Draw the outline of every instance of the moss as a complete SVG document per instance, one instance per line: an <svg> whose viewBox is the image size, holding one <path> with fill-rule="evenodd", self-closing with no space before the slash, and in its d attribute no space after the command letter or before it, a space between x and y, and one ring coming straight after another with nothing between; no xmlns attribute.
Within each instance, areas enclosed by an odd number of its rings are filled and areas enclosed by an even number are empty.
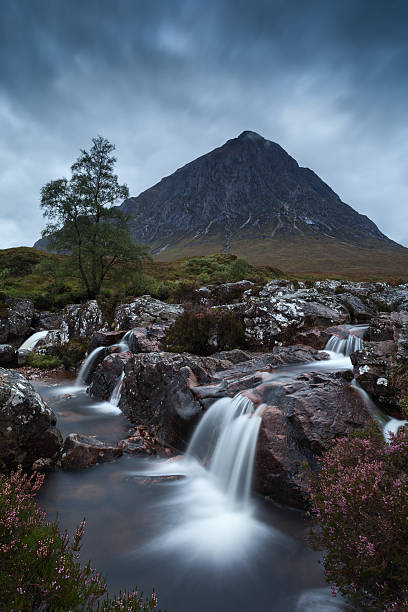
<svg viewBox="0 0 408 612"><path fill-rule="evenodd" d="M29 366L33 368L46 369L52 369L57 367L61 365L62 363L61 359L57 356L44 355L33 352L31 352L28 356L27 362Z"/></svg>

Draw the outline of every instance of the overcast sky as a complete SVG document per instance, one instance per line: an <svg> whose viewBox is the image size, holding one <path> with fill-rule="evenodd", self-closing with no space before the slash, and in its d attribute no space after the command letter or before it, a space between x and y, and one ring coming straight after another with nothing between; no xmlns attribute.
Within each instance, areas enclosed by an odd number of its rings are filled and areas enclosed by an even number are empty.
<svg viewBox="0 0 408 612"><path fill-rule="evenodd" d="M343 200L372 219L390 238L408 246L408 0L51 0L2 0L0 8L0 248L34 244L44 226L39 205L39 190L46 181L69 175L69 168L82 148L89 148L92 137L101 134L117 145L119 179L129 185L131 195L136 195L186 163L249 129L279 143L302 165L311 168L337 192Z"/></svg>

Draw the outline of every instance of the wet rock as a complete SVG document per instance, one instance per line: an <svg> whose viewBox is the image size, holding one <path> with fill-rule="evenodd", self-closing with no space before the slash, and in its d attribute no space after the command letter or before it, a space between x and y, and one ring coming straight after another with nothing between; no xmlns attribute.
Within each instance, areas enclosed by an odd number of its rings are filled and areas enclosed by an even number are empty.
<svg viewBox="0 0 408 612"><path fill-rule="evenodd" d="M77 469L86 468L102 462L108 462L114 460L122 455L122 451L118 446L114 446L100 441L93 436L86 436L82 434L72 433L66 437L64 444L61 457L61 464L64 469Z"/></svg>
<svg viewBox="0 0 408 612"><path fill-rule="evenodd" d="M307 373L290 380L268 382L256 389L260 402L268 405L263 415L258 439L256 455L255 482L257 490L281 503L302 508L305 499L306 483L303 473L305 465L313 470L317 469L317 459L325 450L329 448L337 437L347 435L369 422L371 418L361 397L350 385L350 372L343 373Z"/></svg>
<svg viewBox="0 0 408 612"><path fill-rule="evenodd" d="M35 471L46 472L53 471L55 468L55 462L53 459L47 458L40 458L35 461L32 466L32 470Z"/></svg>
<svg viewBox="0 0 408 612"><path fill-rule="evenodd" d="M70 339L75 337L84 338L90 338L94 333L102 328L104 322L102 313L96 300L91 300L83 304L74 304L66 306L63 311L62 317L62 321L60 329L62 343L68 343Z"/></svg>
<svg viewBox="0 0 408 612"><path fill-rule="evenodd" d="M306 345L314 348L320 350L324 349L326 345L332 334L326 330L316 329L318 328L312 328L310 330L296 334L293 340L294 343Z"/></svg>
<svg viewBox="0 0 408 612"><path fill-rule="evenodd" d="M337 296L338 301L342 303L346 307L350 314L350 319L352 323L367 323L376 313L376 309L369 297L365 303L357 296L351 293L345 293Z"/></svg>
<svg viewBox="0 0 408 612"><path fill-rule="evenodd" d="M58 455L62 442L60 431L55 427L56 419L55 415L27 380L17 371L0 368L0 469L5 470L13 468L20 464L27 468L31 468L32 464L38 459L53 459Z"/></svg>
<svg viewBox="0 0 408 612"><path fill-rule="evenodd" d="M162 348L160 341L165 339L165 327L157 325L144 328L134 328L127 337L127 342L131 351L135 353L161 352Z"/></svg>
<svg viewBox="0 0 408 612"><path fill-rule="evenodd" d="M26 365L28 360L28 357L31 351L29 350L24 350L19 350L17 353L18 368Z"/></svg>
<svg viewBox="0 0 408 612"><path fill-rule="evenodd" d="M388 314L383 313L372 320L367 334L370 341L365 343L363 350L353 354L351 358L353 364L355 378L365 391L371 395L385 410L394 411L398 409L401 402L408 398L408 312L402 311Z"/></svg>
<svg viewBox="0 0 408 612"><path fill-rule="evenodd" d="M88 345L87 350L88 354L92 352L96 348L100 346L111 346L117 344L119 344L125 332L120 330L116 331L97 331L92 337Z"/></svg>
<svg viewBox="0 0 408 612"><path fill-rule="evenodd" d="M103 352L101 352L101 361L94 369L89 378L90 384L88 391L91 396L103 400L109 400L121 374L124 370L126 363L132 358L132 354L129 350L124 352L116 353L112 353L105 356Z"/></svg>
<svg viewBox="0 0 408 612"><path fill-rule="evenodd" d="M284 347L270 354L261 355L248 359L248 354L241 352L245 360L236 363L237 351L224 352L218 357L200 357L188 354L158 353L149 353L127 356L120 407L131 422L156 428L159 441L163 444L180 448L184 447L201 415L208 406L207 400L236 395L238 391L260 384L266 375L277 367L290 363L295 364L321 358L317 351L309 347ZM94 374L90 389L93 394L101 399L107 397L106 391ZM95 371L103 370L106 358ZM97 394L105 392L104 397ZM108 377L104 373L104 381Z"/></svg>
<svg viewBox="0 0 408 612"><path fill-rule="evenodd" d="M153 324L160 323L165 323L169 325L174 322L179 315L184 311L183 307L179 305L169 304L155 299L148 295L145 295L134 299L131 303L122 304L116 308L114 320L114 328L128 330L138 327L147 327Z"/></svg>
<svg viewBox="0 0 408 612"><path fill-rule="evenodd" d="M15 350L11 345L7 344L0 344L0 367L14 367L17 363L17 354Z"/></svg>

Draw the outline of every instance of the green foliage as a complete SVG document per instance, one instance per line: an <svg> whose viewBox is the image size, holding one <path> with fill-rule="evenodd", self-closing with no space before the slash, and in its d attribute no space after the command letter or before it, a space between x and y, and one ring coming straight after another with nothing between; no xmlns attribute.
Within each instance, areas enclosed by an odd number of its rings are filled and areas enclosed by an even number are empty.
<svg viewBox="0 0 408 612"><path fill-rule="evenodd" d="M46 369L52 369L57 367L61 365L62 363L61 359L57 356L51 355L45 355L33 352L28 355L27 361L28 365L33 368Z"/></svg>
<svg viewBox="0 0 408 612"><path fill-rule="evenodd" d="M407 584L408 568L407 514L408 500L408 435L402 432L387 445L377 428L372 428L349 439L341 439L322 457L320 473L312 479L310 493L312 513L319 526L312 533L312 541L318 549L324 550L324 566L327 579L342 595L350 599L357 610L400 612L408 609L408 588Z"/></svg>
<svg viewBox="0 0 408 612"><path fill-rule="evenodd" d="M127 219L113 204L129 195L127 185L120 185L113 171L116 159L112 154L115 147L102 137L93 138L93 145L89 151L81 150L81 154L71 168L72 175L70 180L63 178L48 182L41 190L41 205L44 215L50 221L42 235L49 239L49 248L62 253L71 253L70 263L74 263L89 298L93 298L98 295L104 282L109 277L114 280L117 275L141 273L141 260L148 257L147 249L132 242L127 225Z"/></svg>
<svg viewBox="0 0 408 612"><path fill-rule="evenodd" d="M210 283L215 284L229 282L234 282L245 279L257 282L264 280L264 276L260 272L260 270L251 265L243 258L237 258L237 256L228 254L215 254L205 257L194 257L186 259L182 264L182 269L186 277L193 277L201 286Z"/></svg>
<svg viewBox="0 0 408 612"><path fill-rule="evenodd" d="M124 610L130 612L156 610L157 599L154 593L148 602L135 591L123 594L113 599L108 596L106 582L89 564L82 566L79 559L82 538L84 534L85 520L77 529L71 539L67 533L61 533L57 521L48 522L43 511L39 507L34 498L43 481L43 476L38 475L26 476L20 468L9 477L0 475L0 579L1 609L16 612L88 612L97 611L104 612Z"/></svg>
<svg viewBox="0 0 408 612"><path fill-rule="evenodd" d="M165 341L167 349L172 352L187 352L199 355L210 355L218 351L239 348L245 348L246 344L244 327L241 321L228 311L222 310L199 309L197 310L186 310L168 330Z"/></svg>

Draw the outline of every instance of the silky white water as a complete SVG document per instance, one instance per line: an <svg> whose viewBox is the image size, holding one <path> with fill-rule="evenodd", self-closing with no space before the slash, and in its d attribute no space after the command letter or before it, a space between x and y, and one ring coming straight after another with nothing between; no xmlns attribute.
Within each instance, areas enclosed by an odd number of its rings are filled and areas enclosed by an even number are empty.
<svg viewBox="0 0 408 612"><path fill-rule="evenodd" d="M106 348L102 346L95 349L87 356L80 369L75 382L75 386L80 387L85 386L88 377L90 373L93 368L94 364L99 353Z"/></svg>
<svg viewBox="0 0 408 612"><path fill-rule="evenodd" d="M363 347L363 341L362 337L368 326L358 326L356 327L350 327L347 337L343 338L336 335L331 336L326 345L326 350L342 354L346 356L350 356L353 353L362 349Z"/></svg>
<svg viewBox="0 0 408 612"><path fill-rule="evenodd" d="M43 339L48 335L49 331L47 330L42 330L44 331L39 331L30 336L28 339L26 339L18 349L18 353L19 352L24 350L31 351L39 341Z"/></svg>

